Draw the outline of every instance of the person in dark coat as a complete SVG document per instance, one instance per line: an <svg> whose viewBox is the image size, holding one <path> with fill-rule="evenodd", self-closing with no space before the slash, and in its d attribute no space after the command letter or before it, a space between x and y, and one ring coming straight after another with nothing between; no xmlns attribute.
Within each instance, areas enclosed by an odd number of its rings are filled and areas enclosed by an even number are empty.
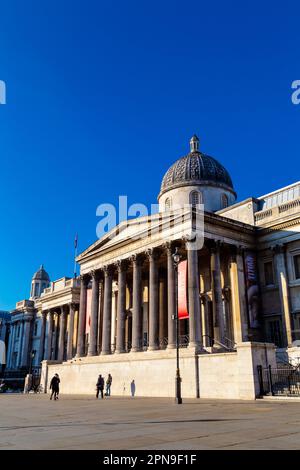
<svg viewBox="0 0 300 470"><path fill-rule="evenodd" d="M104 398L103 394L104 386L104 379L101 374L100 374L97 381L96 388L97 391L96 396L97 400L99 396L99 392L101 392L101 396L102 400Z"/></svg>
<svg viewBox="0 0 300 470"><path fill-rule="evenodd" d="M53 396L54 394L54 400L58 400L59 390L59 385L60 381L59 376L58 374L55 374L52 379L50 383L50 390L52 390L50 398L51 401Z"/></svg>

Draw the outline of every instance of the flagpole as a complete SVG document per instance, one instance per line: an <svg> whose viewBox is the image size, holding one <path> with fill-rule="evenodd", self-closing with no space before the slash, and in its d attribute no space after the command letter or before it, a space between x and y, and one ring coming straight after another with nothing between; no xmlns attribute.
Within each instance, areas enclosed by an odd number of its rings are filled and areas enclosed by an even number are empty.
<svg viewBox="0 0 300 470"><path fill-rule="evenodd" d="M76 232L74 243L74 279L76 279L77 275L77 268L76 270L77 266L76 264L77 252L78 236L78 235Z"/></svg>

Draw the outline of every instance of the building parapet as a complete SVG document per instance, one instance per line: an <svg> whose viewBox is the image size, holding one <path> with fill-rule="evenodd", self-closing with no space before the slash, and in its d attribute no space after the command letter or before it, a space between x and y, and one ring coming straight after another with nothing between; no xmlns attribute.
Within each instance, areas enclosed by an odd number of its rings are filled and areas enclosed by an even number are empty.
<svg viewBox="0 0 300 470"><path fill-rule="evenodd" d="M70 278L64 277L62 278L57 280L51 283L50 287L46 288L41 295L41 297L43 297L48 294L62 290L67 287L74 288L76 288L80 286L79 278Z"/></svg>

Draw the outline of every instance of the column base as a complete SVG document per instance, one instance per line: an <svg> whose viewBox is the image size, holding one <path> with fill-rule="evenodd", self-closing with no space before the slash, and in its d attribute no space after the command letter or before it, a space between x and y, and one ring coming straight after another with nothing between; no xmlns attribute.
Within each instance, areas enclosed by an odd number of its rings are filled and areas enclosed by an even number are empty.
<svg viewBox="0 0 300 470"><path fill-rule="evenodd" d="M115 354L122 354L126 353L125 349L123 350L115 350Z"/></svg>
<svg viewBox="0 0 300 470"><path fill-rule="evenodd" d="M203 345L201 343L195 342L191 342L193 343L189 343L188 348L189 350L193 350L195 353L199 353L203 351L204 351Z"/></svg>
<svg viewBox="0 0 300 470"><path fill-rule="evenodd" d="M88 352L87 356L90 356L88 357L92 356L96 356L97 354L96 350L95 352Z"/></svg>
<svg viewBox="0 0 300 470"><path fill-rule="evenodd" d="M154 346L149 346L147 349L147 351L154 351L159 350L159 346L157 345L152 345Z"/></svg>
<svg viewBox="0 0 300 470"><path fill-rule="evenodd" d="M176 349L176 344L168 344L167 347L167 349Z"/></svg>
<svg viewBox="0 0 300 470"><path fill-rule="evenodd" d="M135 353L138 352L142 352L144 351L140 348L131 348L131 351L129 351Z"/></svg>
<svg viewBox="0 0 300 470"><path fill-rule="evenodd" d="M101 353L99 354L104 355L111 355L111 351L101 351Z"/></svg>

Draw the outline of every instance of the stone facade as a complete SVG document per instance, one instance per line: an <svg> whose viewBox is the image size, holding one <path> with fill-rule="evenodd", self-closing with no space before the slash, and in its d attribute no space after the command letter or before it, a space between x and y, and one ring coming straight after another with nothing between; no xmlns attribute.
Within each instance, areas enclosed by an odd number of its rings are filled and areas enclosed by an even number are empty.
<svg viewBox="0 0 300 470"><path fill-rule="evenodd" d="M34 347L36 364L42 363L42 381L46 391L50 377L57 372L61 375L62 393L93 393L98 374L112 374L114 394L130 394L130 383L135 380L137 396L174 396L176 334L174 316L176 312L176 274L174 260L175 251L186 264L186 299L189 317L179 321L179 338L183 397L253 398L258 394L257 365L276 365L275 345L281 354L295 358L300 326L300 182L264 196L235 203L235 194L229 174L217 161L199 152L199 143L194 137L191 141L191 152L165 174L159 196L160 213L123 222L80 254L77 259L80 266L80 279L63 278L53 283L38 297L19 306L12 315L13 324L21 324L22 332L14 337L16 329L12 327L12 336L9 367L26 365ZM29 325L37 321L39 325L34 336ZM196 249L190 237L192 233L198 244ZM15 363L16 343L20 337ZM202 222L195 230L195 220Z"/></svg>

